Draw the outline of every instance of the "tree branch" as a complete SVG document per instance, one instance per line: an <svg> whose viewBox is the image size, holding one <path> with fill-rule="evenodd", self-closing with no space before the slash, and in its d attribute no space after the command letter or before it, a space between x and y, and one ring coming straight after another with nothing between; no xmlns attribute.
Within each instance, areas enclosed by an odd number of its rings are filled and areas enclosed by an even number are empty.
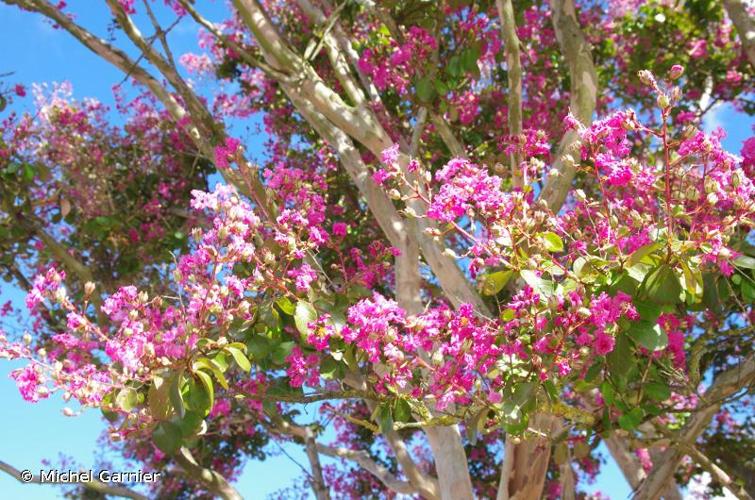
<svg viewBox="0 0 755 500"><path fill-rule="evenodd" d="M738 32L746 56L751 65L755 68L755 23L752 16L748 11L748 3L741 0L723 0L723 5L729 18L731 19Z"/></svg>
<svg viewBox="0 0 755 500"><path fill-rule="evenodd" d="M683 445L669 447L655 464L647 478L641 485L636 498L642 500L657 498L664 486L665 480L673 474L684 455L684 445L692 445L695 441L704 431L725 400L727 398L755 381L755 355L751 354L737 366L726 371L717 376L712 385L701 398L701 407L691 415L685 425L677 434L673 441Z"/></svg>
<svg viewBox="0 0 755 500"><path fill-rule="evenodd" d="M319 458L319 456L314 434L310 428L306 428L306 434L305 443L306 453L310 462L312 478L312 487L315 493L317 500L330 500L330 495L323 478L322 467Z"/></svg>
<svg viewBox="0 0 755 500"><path fill-rule="evenodd" d="M597 77L591 53L591 49L581 30L577 19L573 0L551 0L551 8L553 16L553 24L562 54L569 68L570 82L570 110L583 125L592 124L592 115L596 108L597 88ZM565 134L560 143L553 168L549 174L539 198L546 200L548 207L556 214L564 202L569 191L576 172L576 166L573 161L564 160L564 156L577 144L578 137L576 131L570 130Z"/></svg>
<svg viewBox="0 0 755 500"><path fill-rule="evenodd" d="M354 461L381 481L388 488L397 493L409 495L417 494L418 490L407 481L400 480L393 476L388 469L377 463L372 460L367 452L363 450L352 450L341 447L332 447L318 443L316 446L319 453L329 456L339 458L343 458Z"/></svg>
<svg viewBox="0 0 755 500"><path fill-rule="evenodd" d="M200 482L212 493L219 496L225 500L243 500L242 495L232 486L228 483L226 479L214 470L199 465L191 453L187 448L182 447L173 457L180 466L189 476L191 480L195 480Z"/></svg>
<svg viewBox="0 0 755 500"><path fill-rule="evenodd" d="M686 449L692 459L712 475L711 476L715 481L728 489L733 495L742 500L752 500L752 496L748 493L742 485L738 484L722 469L693 445L686 445Z"/></svg>
<svg viewBox="0 0 755 500"><path fill-rule="evenodd" d="M515 17L511 0L495 0L500 19L507 63L508 91L508 122L510 136L517 138L522 132L522 71L520 58L519 39L516 33ZM514 152L510 156L510 164L512 180L512 185L516 188L521 188L523 180L520 170L521 154Z"/></svg>

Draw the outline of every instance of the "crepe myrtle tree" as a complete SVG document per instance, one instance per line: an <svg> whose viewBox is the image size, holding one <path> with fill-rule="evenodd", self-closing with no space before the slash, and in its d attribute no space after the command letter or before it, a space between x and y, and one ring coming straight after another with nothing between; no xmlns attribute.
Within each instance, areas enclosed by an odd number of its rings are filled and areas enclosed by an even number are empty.
<svg viewBox="0 0 755 500"><path fill-rule="evenodd" d="M31 87L4 77L0 153L0 273L27 292L27 314L4 305L0 357L26 361L11 374L25 400L35 402L57 392L69 403L68 416L97 407L107 421L111 452L163 473L164 481L143 486L83 482L75 487L94 493L136 498L243 497L232 484L248 459L264 459L278 442L301 446L309 459L300 483L280 495L349 498L386 497L534 499L590 497L584 491L607 459L616 461L638 499L681 498L680 489L707 473L709 495L726 489L741 499L755 495L751 393L755 372L753 352L755 137L745 141L739 155L722 150L724 130L702 133L701 120L720 102L753 113L754 13L745 1L498 1L232 0L223 19L206 18L205 1L104 0L110 16L99 25L81 25L75 7L43 0L2 0L48 21L125 74L133 89L117 93L114 111L94 100L75 100L68 85ZM258 164L251 161L243 140L228 130L261 115L266 144ZM171 49L170 31L179 24L197 27L200 51L181 55ZM11 113L30 93L34 93L34 113ZM0 469L17 476L16 466L0 461ZM207 188L213 172L224 182Z"/></svg>

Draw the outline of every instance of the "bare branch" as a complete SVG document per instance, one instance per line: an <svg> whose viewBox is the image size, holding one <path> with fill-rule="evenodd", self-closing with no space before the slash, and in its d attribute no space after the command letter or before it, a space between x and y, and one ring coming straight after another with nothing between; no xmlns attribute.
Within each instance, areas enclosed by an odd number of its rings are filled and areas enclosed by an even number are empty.
<svg viewBox="0 0 755 500"><path fill-rule="evenodd" d="M726 371L717 376L712 385L701 398L701 407L692 413L684 427L676 435L674 441L683 445L670 447L666 450L660 459L655 461L655 466L651 471L647 478L641 485L636 498L641 500L657 498L662 490L667 477L672 476L684 455L684 445L691 445L705 430L713 417L719 410L724 400L755 381L755 355L750 355L737 366Z"/></svg>
<svg viewBox="0 0 755 500"><path fill-rule="evenodd" d="M732 21L737 30L747 58L751 65L755 68L755 22L748 10L748 3L742 0L723 0L723 4L728 16Z"/></svg>
<svg viewBox="0 0 755 500"><path fill-rule="evenodd" d="M727 488L733 495L742 500L752 500L752 496L748 493L742 485L738 484L722 469L693 445L687 445L686 449L693 460L710 473L712 478L718 483Z"/></svg>
<svg viewBox="0 0 755 500"><path fill-rule="evenodd" d="M226 479L214 470L199 465L191 453L187 448L183 447L173 457L185 472L189 475L191 479L201 482L209 491L219 496L225 500L243 500L242 495L232 486L228 483Z"/></svg>
<svg viewBox="0 0 755 500"><path fill-rule="evenodd" d="M319 456L314 434L310 428L306 428L306 434L305 443L306 453L310 462L312 479L312 487L315 493L317 500L330 500L330 495L323 478L322 467L319 458Z"/></svg>
<svg viewBox="0 0 755 500"><path fill-rule="evenodd" d="M522 72L519 47L520 42L516 32L515 17L511 0L496 0L496 4L499 15L507 63L508 91L508 122L510 135L517 138L522 132ZM522 176L520 171L521 155L515 152L510 155L510 164L512 179L512 183L515 188L522 187Z"/></svg>
<svg viewBox="0 0 755 500"><path fill-rule="evenodd" d="M596 107L597 89L597 77L591 53L591 49L580 28L576 14L573 0L551 0L551 8L553 16L553 24L562 54L569 68L570 82L570 110L583 125L590 125ZM540 198L545 200L552 211L556 214L565 201L576 172L576 166L573 161L565 161L563 157L577 144L577 134L573 129L565 134L560 143L552 171L548 176Z"/></svg>
<svg viewBox="0 0 755 500"><path fill-rule="evenodd" d="M393 476L388 469L372 460L367 452L363 450L353 450L341 447L333 447L317 443L316 447L319 453L329 456L339 458L343 458L354 461L381 481L388 488L397 493L410 495L417 494L418 490L406 481L400 480Z"/></svg>

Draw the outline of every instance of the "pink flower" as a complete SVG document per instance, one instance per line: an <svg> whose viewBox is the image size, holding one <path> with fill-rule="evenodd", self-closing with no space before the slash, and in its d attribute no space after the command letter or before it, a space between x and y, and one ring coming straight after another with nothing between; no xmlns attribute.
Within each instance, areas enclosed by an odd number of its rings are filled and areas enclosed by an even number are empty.
<svg viewBox="0 0 755 500"><path fill-rule="evenodd" d="M318 357L316 354L304 355L300 347L296 344L293 348L290 354L286 359L287 367L287 374L290 380L291 387L300 387L306 383L308 386L317 386L319 379L316 367L318 366Z"/></svg>
<svg viewBox="0 0 755 500"><path fill-rule="evenodd" d="M332 233L337 236L341 237L345 237L347 235L347 231L348 227L346 223L340 222L335 222L332 227Z"/></svg>
<svg viewBox="0 0 755 500"><path fill-rule="evenodd" d="M227 137L223 145L216 146L215 151L215 164L220 169L231 167L229 161L233 160L238 151L238 150L241 145L240 141L231 137Z"/></svg>
<svg viewBox="0 0 755 500"><path fill-rule="evenodd" d="M41 399L49 398L49 391L44 387L45 379L35 365L29 363L26 367L12 371L10 375L15 381L23 399L30 402L37 402Z"/></svg>
<svg viewBox="0 0 755 500"><path fill-rule="evenodd" d="M311 283L317 279L317 274L313 268L307 264L303 264L300 268L291 270L288 272L288 276L295 278L295 285L298 292L307 292L311 287Z"/></svg>
<svg viewBox="0 0 755 500"><path fill-rule="evenodd" d="M691 46L689 53L690 57L697 59L707 56L707 41L704 39L700 39L695 41L690 44Z"/></svg>
<svg viewBox="0 0 755 500"><path fill-rule="evenodd" d="M26 95L26 90L24 86L20 84L16 84L14 88L14 90L15 94L19 97L25 97Z"/></svg>
<svg viewBox="0 0 755 500"><path fill-rule="evenodd" d="M599 333L596 337L593 345L595 353L599 355L604 355L612 352L615 346L615 338L611 336L604 333Z"/></svg>

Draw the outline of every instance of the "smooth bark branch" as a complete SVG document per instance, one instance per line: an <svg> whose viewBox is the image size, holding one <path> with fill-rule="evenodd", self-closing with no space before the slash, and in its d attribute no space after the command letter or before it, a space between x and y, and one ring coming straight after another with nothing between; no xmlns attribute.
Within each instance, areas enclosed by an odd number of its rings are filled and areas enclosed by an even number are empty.
<svg viewBox="0 0 755 500"><path fill-rule="evenodd" d="M615 433L604 440L607 448L619 467L630 486L635 491L639 488L646 476L645 472L637 457L630 449L623 438ZM672 476L666 479L663 489L665 500L681 500L682 497Z"/></svg>
<svg viewBox="0 0 755 500"><path fill-rule="evenodd" d="M333 447L317 443L317 448L318 452L325 455L338 458L343 458L354 461L381 481L388 488L397 493L409 495L417 494L418 490L407 481L400 480L391 474L389 470L374 461L365 450L355 450L339 447Z"/></svg>
<svg viewBox="0 0 755 500"><path fill-rule="evenodd" d="M404 473L409 478L410 482L400 480L393 476L388 469L374 461L365 450L353 450L341 447L334 447L315 442L318 453L332 457L348 459L354 461L377 478L388 488L398 493L407 494L421 494L424 498L437 499L437 486L423 477L416 467L406 451L405 445L395 432L385 435L390 443L397 440L401 445L400 449L406 456L397 453L397 459L404 469ZM308 435L305 428L285 421L281 419L272 430L306 440ZM363 380L358 381L354 380L351 384L361 387L365 384ZM421 477L421 481L412 480L413 473ZM404 467L404 459L408 459L411 467ZM423 483L429 487L416 486Z"/></svg>
<svg viewBox="0 0 755 500"><path fill-rule="evenodd" d="M504 453L504 461L496 500L519 500L541 498L551 453L551 438L560 431L562 425L559 418L541 413L532 416L530 429L541 435L530 437L517 443L507 436Z"/></svg>
<svg viewBox="0 0 755 500"><path fill-rule="evenodd" d="M431 119L444 143L448 148L453 157L466 159L468 156L464 146L456 137L443 116L436 113L431 113Z"/></svg>
<svg viewBox="0 0 755 500"><path fill-rule="evenodd" d="M673 475L679 463L685 454L684 445L692 445L705 430L713 417L719 410L724 400L755 381L755 355L749 355L741 364L722 373L715 379L712 385L705 393L701 399L702 407L693 413L685 425L677 434L674 441L683 445L669 447L663 454L640 487L636 497L640 500L648 500L657 498L663 490L667 478Z"/></svg>
<svg viewBox="0 0 755 500"><path fill-rule="evenodd" d="M307 432L305 442L306 453L310 463L312 479L312 488L315 493L317 500L330 500L330 494L323 477L322 467L320 461L314 434L310 428L306 428Z"/></svg>
<svg viewBox="0 0 755 500"><path fill-rule="evenodd" d="M463 447L459 430L457 425L450 426L426 427L424 429L433 453L440 487L440 498L444 500L465 500L474 498L472 486L466 454Z"/></svg>
<svg viewBox="0 0 755 500"><path fill-rule="evenodd" d="M187 448L182 447L173 457L176 461L187 474L188 479L200 482L206 488L211 492L225 500L243 500L242 495L231 485L227 481L222 475L211 469L199 465Z"/></svg>
<svg viewBox="0 0 755 500"><path fill-rule="evenodd" d="M746 56L751 65L755 68L755 21L747 9L752 9L752 5L742 0L723 0L723 4L728 16L732 21L739 35Z"/></svg>
<svg viewBox="0 0 755 500"><path fill-rule="evenodd" d="M592 116L596 108L597 86L597 78L590 47L580 28L576 14L573 0L550 0L554 27L562 54L569 68L570 84L570 104L571 112L583 125L592 124ZM552 171L548 176L540 198L545 200L552 211L556 214L564 203L576 173L576 165L571 161L564 161L563 157L577 144L578 135L573 130L566 133L560 143Z"/></svg>
<svg viewBox="0 0 755 500"><path fill-rule="evenodd" d="M130 498L136 500L148 500L148 497L123 486L112 485L96 480L90 481L82 481L74 483L66 483L65 485L77 484L91 491L104 495L108 495L125 498ZM39 475L35 475L29 480L21 480L21 471L6 462L0 461L0 470L13 477L23 484L51 484L49 483L43 483Z"/></svg>
<svg viewBox="0 0 755 500"><path fill-rule="evenodd" d="M722 469L693 445L689 445L686 449L693 460L710 473L712 478L717 482L729 490L733 495L742 500L752 500L752 496L747 492L743 486L738 484Z"/></svg>
<svg viewBox="0 0 755 500"><path fill-rule="evenodd" d="M509 134L516 139L522 132L522 71L520 57L520 42L516 32L515 17L511 0L496 0L497 9L499 14L507 64L508 92L508 116ZM510 156L510 164L513 188L521 188L523 180L520 165L522 159L519 153L514 152Z"/></svg>
<svg viewBox="0 0 755 500"><path fill-rule="evenodd" d="M337 94L328 87L310 65L286 46L256 0L233 0L245 22L260 43L264 54L271 64L291 64L278 69L301 75L295 83L280 82L283 89L299 110L316 130L326 128L337 129L367 147L373 155L379 157L384 149L394 145L372 111L347 106ZM459 268L454 260L444 255L438 245L422 232L423 227L421 222L417 228L417 234L409 237L417 239L424 256L451 302L456 306L466 302L474 305L481 314L490 315L484 303ZM357 163L350 162L350 167L359 170L348 173L359 179L357 186L369 187L369 172L361 161ZM395 211L389 198L379 189L370 193L372 200L378 202L389 213ZM377 210L368 197L368 205L384 230L389 226L382 221L381 210ZM333 126L324 127L322 123L316 124L310 119L313 115L312 110L323 117ZM407 229L403 224L398 234L385 233L394 245L403 243L395 238ZM337 148L343 140L336 141L323 137ZM262 36L271 36L272 43L259 41ZM355 149L354 154L360 154ZM308 112L303 112L306 107Z"/></svg>
<svg viewBox="0 0 755 500"><path fill-rule="evenodd" d="M130 58L126 53L95 36L79 25L74 22L49 2L45 0L1 0L7 4L15 5L27 10L38 12L53 21L71 34L90 50L145 86L160 100L175 120L180 122L186 115L186 111L163 85L135 61ZM196 127L189 127L189 133L196 142L203 142L202 135ZM200 148L206 154L211 154L211 147Z"/></svg>
<svg viewBox="0 0 755 500"><path fill-rule="evenodd" d="M175 67L152 47L143 37L139 30L130 17L125 11L122 5L115 0L107 0L108 5L116 20L127 36L141 52L148 61L153 64L176 90L182 98L187 107L194 122L199 125L203 134L203 142L223 134L222 129L212 117L209 112L186 82L178 73Z"/></svg>

